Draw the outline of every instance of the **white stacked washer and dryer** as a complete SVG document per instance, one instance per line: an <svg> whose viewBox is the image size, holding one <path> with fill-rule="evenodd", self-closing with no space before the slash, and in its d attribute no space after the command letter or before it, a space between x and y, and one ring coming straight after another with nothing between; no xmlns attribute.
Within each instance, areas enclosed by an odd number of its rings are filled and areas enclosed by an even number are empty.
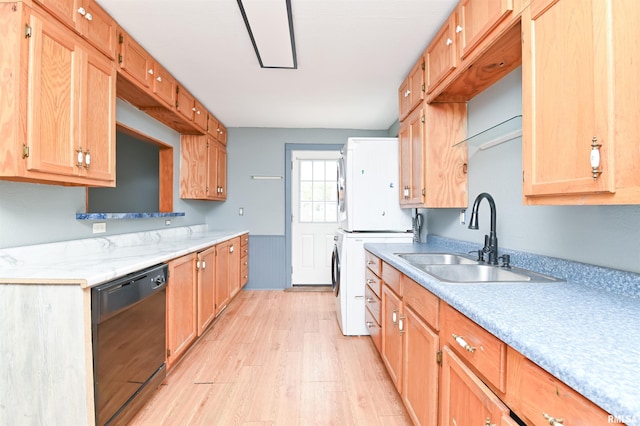
<svg viewBox="0 0 640 426"><path fill-rule="evenodd" d="M335 242L332 258L332 283L336 297L336 307L338 323L344 335L369 335L365 323L365 266L364 243L409 243L413 241L411 210L401 209L399 203L399 179L398 138L349 138L343 149L338 169L338 214L340 227L334 238Z"/></svg>

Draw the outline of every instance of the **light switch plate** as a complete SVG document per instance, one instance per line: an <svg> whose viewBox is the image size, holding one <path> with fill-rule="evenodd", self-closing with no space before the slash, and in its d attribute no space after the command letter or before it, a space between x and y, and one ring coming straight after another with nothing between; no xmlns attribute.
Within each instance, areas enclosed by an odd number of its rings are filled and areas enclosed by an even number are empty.
<svg viewBox="0 0 640 426"><path fill-rule="evenodd" d="M104 222L96 222L98 223L93 223L93 233L105 233L106 231L106 223Z"/></svg>

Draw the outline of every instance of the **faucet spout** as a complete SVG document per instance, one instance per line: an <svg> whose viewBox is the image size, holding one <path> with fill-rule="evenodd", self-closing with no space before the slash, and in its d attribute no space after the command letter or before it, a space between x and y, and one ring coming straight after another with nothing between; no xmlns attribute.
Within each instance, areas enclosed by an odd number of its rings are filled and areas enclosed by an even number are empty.
<svg viewBox="0 0 640 426"><path fill-rule="evenodd" d="M481 193L476 198L473 204L470 222L468 228L478 230L478 211L481 200L486 199L489 204L491 215L490 233L488 237L485 237L485 244L483 251L489 254L488 263L492 265L498 265L498 242L496 230L496 206L493 197L487 193Z"/></svg>

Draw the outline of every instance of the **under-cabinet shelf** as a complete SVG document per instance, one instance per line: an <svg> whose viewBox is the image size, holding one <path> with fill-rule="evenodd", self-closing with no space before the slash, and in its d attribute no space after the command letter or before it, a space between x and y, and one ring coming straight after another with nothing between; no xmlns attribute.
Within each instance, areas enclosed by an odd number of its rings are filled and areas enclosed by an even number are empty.
<svg viewBox="0 0 640 426"><path fill-rule="evenodd" d="M519 138L522 134L522 115L517 115L488 128L461 141L453 145L456 146L464 143L468 144L469 148L474 148L480 150L485 150L497 145Z"/></svg>

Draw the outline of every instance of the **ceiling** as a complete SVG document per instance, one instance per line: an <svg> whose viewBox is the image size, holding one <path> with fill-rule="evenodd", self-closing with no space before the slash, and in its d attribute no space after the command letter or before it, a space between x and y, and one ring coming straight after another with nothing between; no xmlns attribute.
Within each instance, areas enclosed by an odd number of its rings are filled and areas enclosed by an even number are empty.
<svg viewBox="0 0 640 426"><path fill-rule="evenodd" d="M428 43L455 7L457 0L291 0L298 69L263 69L259 64L236 0L96 0L139 43L228 127L328 128L345 129L387 129L397 120L397 89Z"/></svg>

